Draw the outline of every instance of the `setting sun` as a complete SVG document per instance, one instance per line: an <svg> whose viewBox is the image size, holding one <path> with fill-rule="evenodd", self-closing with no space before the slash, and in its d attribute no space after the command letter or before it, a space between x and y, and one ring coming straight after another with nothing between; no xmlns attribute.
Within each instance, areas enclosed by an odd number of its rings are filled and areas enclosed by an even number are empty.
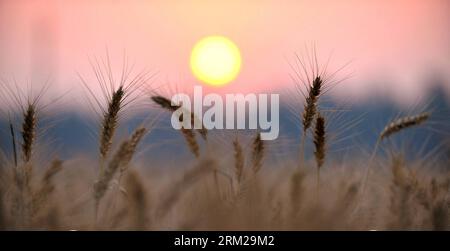
<svg viewBox="0 0 450 251"><path fill-rule="evenodd" d="M225 37L219 36L211 36L202 39L195 45L191 53L190 64L193 74L200 80L205 83L214 86L222 86L233 80L239 73L241 65L241 56L238 48L232 41Z"/></svg>

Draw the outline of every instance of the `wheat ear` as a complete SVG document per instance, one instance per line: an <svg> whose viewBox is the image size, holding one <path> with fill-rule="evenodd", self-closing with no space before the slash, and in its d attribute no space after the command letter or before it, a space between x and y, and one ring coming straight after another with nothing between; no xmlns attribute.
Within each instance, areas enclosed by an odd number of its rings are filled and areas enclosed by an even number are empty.
<svg viewBox="0 0 450 251"><path fill-rule="evenodd" d="M313 141L315 146L315 151L314 153L317 165L317 191L319 194L320 182L320 170L325 160L325 145L326 141L325 122L325 118L319 113L317 114L314 133L314 137Z"/></svg>
<svg viewBox="0 0 450 251"><path fill-rule="evenodd" d="M101 129L100 140L100 155L103 162L105 160L110 150L112 144L112 140L118 123L119 113L122 107L123 100L125 96L125 91L121 85L112 95L108 103L108 110L104 113L103 118Z"/></svg>
<svg viewBox="0 0 450 251"><path fill-rule="evenodd" d="M147 129L144 127L138 127L129 138L128 143L126 148L126 152L125 152L121 163L119 169L120 170L117 182L118 184L119 190L121 187L121 182L123 174L125 173L130 165L129 164L135 153L138 145L147 132ZM116 201L114 199L112 207L111 205L112 210L114 210Z"/></svg>
<svg viewBox="0 0 450 251"><path fill-rule="evenodd" d="M24 162L28 163L30 161L34 144L36 132L36 108L34 104L28 104L27 108L23 115L22 131L21 132L23 141L21 146L23 155L23 158Z"/></svg>
<svg viewBox="0 0 450 251"><path fill-rule="evenodd" d="M147 225L147 218L146 213L148 209L148 204L146 191L142 182L137 172L133 171L127 174L126 179L127 196L128 196L131 209L132 225L133 229L138 230L142 230L146 229Z"/></svg>
<svg viewBox="0 0 450 251"><path fill-rule="evenodd" d="M317 107L316 109L318 99L321 92L322 83L323 83L322 79L318 75L314 80L308 91L308 97L306 97L304 111L302 117L303 130L306 131L311 126L313 119L316 114L317 110Z"/></svg>
<svg viewBox="0 0 450 251"><path fill-rule="evenodd" d="M252 167L254 174L258 173L258 172L262 166L263 162L264 152L265 149L264 142L262 141L260 133L258 131L257 135L253 141L252 146Z"/></svg>
<svg viewBox="0 0 450 251"><path fill-rule="evenodd" d="M418 125L424 122L429 118L430 114L431 113L425 112L414 116L409 116L397 119L388 124L380 134L379 138L381 140L388 137L393 134L402 130L413 126Z"/></svg>
<svg viewBox="0 0 450 251"><path fill-rule="evenodd" d="M238 184L240 183L243 175L244 163L244 157L242 148L237 137L236 138L233 142L234 155L235 167L235 173Z"/></svg>
<svg viewBox="0 0 450 251"><path fill-rule="evenodd" d="M23 115L22 132L21 130L22 138L22 145L21 145L23 156L23 160L25 163L22 167L22 175L24 188L28 190L26 192L31 193L30 182L33 171L33 166L31 162L32 153L36 135L36 129L37 119L36 108L35 104L29 103Z"/></svg>
<svg viewBox="0 0 450 251"><path fill-rule="evenodd" d="M300 145L300 157L299 166L303 165L304 159L304 151L306 135L307 131L311 126L312 122L317 111L317 104L319 96L321 92L323 81L319 75L313 81L312 85L308 87L308 95L305 100L304 110L302 115L302 119L303 131L301 140Z"/></svg>
<svg viewBox="0 0 450 251"><path fill-rule="evenodd" d="M94 187L95 196L96 200L100 200L104 195L107 189L109 183L118 169L124 170L123 167L129 164L133 156L137 146L140 141L147 131L146 128L139 127L128 140L124 140L108 164L106 169L101 173L99 178Z"/></svg>
<svg viewBox="0 0 450 251"><path fill-rule="evenodd" d="M178 109L181 106L176 105L172 106L172 104L170 100L162 96L156 95L158 96L152 96L151 99L154 102L159 105L163 108L170 111L174 111Z"/></svg>

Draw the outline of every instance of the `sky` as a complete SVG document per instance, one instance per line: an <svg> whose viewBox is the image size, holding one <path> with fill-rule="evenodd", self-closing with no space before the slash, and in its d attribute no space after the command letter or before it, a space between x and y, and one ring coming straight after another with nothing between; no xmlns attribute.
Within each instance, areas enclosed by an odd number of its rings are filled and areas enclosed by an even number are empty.
<svg viewBox="0 0 450 251"><path fill-rule="evenodd" d="M450 7L450 0L372 0L258 1L254 0L242 1L181 1L169 0L165 1L73 0L0 0L0 76L7 79L13 77L24 87L28 85L39 86L50 77L51 83L51 93L68 93L74 98L67 104L73 106L83 93L77 73L83 76L94 89L96 85L89 63L89 58L105 58L108 53L114 72L119 76L124 53L136 71L147 70L158 73L152 81L154 86L173 85L184 87L199 83L192 74L189 65L189 57L194 44L204 36L219 35L228 37L239 47L242 58L242 69L237 78L225 87L207 90L221 93L278 92L292 87L296 54L305 56L312 47L316 48L320 64L325 63L330 56L329 73L347 65L336 74L336 79L345 79L330 94L337 98L359 102L363 101L376 93L404 105L415 101L430 89L429 79L435 77L442 79L442 85L450 94Z"/></svg>

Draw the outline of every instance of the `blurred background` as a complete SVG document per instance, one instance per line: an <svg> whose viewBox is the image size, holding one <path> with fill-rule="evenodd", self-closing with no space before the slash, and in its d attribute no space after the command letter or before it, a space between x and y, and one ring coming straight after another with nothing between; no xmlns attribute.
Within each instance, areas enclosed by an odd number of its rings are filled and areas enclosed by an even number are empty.
<svg viewBox="0 0 450 251"><path fill-rule="evenodd" d="M402 104L413 101L430 87L429 79L441 78L446 91L450 93L450 15L450 2L445 0L397 0L365 1L351 0L329 1L290 1L202 1L198 0L182 1L167 1L145 0L134 1L108 0L78 1L33 0L0 0L0 68L3 76L13 74L17 79L33 79L36 84L50 77L52 81L52 88L63 91L80 86L75 72L85 75L90 72L88 56L104 57L107 47L112 60L121 63L123 52L140 69L144 68L157 71L159 82L174 82L179 85L196 83L189 69L189 55L194 44L202 37L215 34L227 36L237 44L241 51L243 59L243 68L238 78L223 91L229 92L267 90L278 89L291 84L289 63L295 59L294 54L303 52L305 46L316 45L319 56L325 59L332 55L331 70L350 62L341 74L345 76L347 70L353 74L341 90L336 90L336 95L359 98L381 92Z"/></svg>
<svg viewBox="0 0 450 251"><path fill-rule="evenodd" d="M82 75L98 94L98 84L93 77L89 58L104 58L108 54L115 73L120 74L124 54L138 71L145 69L158 74L152 80L152 86L174 85L181 90L198 83L189 70L189 57L193 44L206 35L223 35L233 40L241 50L243 67L240 74L232 83L220 89L208 90L221 93L276 92L283 93L295 84L291 77L295 71L289 66L296 62L296 53L302 55L315 45L321 63L332 57L328 68L332 72L346 65L336 76L345 80L329 93L330 102L353 104L353 109L345 116L356 117L364 113L364 121L352 130L363 132L362 143L372 142L377 132L401 110L410 110L422 102L429 104L432 97L437 116L438 132L448 132L450 80L450 0L373 0L307 1L298 0L272 1L202 1L198 0L184 1L169 0L165 1L142 0L138 1L102 0L81 1L33 0L0 0L0 76L8 82L14 77L20 87L38 89L48 80L52 85L45 97L65 96L59 106L66 116L54 128L53 133L64 143L63 152L68 153L94 146L81 138L85 131L83 113L90 110L85 101L86 94L77 75ZM281 134L291 133L297 135L297 128L286 119L293 114L285 113ZM434 146L440 136L430 140Z"/></svg>

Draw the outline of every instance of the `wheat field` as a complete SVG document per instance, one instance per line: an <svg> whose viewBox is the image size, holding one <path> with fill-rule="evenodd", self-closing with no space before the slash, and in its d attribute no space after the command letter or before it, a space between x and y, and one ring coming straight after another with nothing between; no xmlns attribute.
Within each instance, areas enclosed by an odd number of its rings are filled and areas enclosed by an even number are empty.
<svg viewBox="0 0 450 251"><path fill-rule="evenodd" d="M117 137L117 130L121 125L121 114L130 101L133 92L145 83L146 76L140 75L128 82L122 82L117 86L102 82L106 95L103 101L95 100L99 107L98 126L98 153L96 158L75 156L65 160L54 158L49 161L38 161L36 156L44 151L35 139L39 136L38 124L41 120L40 95L22 98L12 90L8 95L15 97L21 107L18 124L10 121L8 131L10 137L0 139L13 149L9 155L5 149L0 160L0 228L7 230L255 230L449 230L449 200L450 176L447 162L441 160L431 161L412 160L401 153L390 149L384 142L404 130L413 130L427 123L431 115L428 111L394 119L379 133L378 140L368 156L355 156L343 163L328 158L329 131L327 125L329 117L321 109L319 105L326 81L318 73L307 86L305 97L300 97L304 107L296 111L301 123L301 140L291 147L298 149L296 158L275 164L269 161L275 147L260 139L258 131L249 131L246 137L226 137L226 156L205 150L216 132L203 129L183 129L177 132L184 138L186 151L190 151L190 161L177 160L178 151L171 153L175 158L166 161L177 168L168 169L156 167L151 161L134 161L136 152L145 147L142 139L153 131L149 123L138 126L126 137ZM144 98L163 112L169 114L177 109L166 96L154 92ZM315 149L308 154L305 146L309 141ZM389 154L379 154L381 149Z"/></svg>

